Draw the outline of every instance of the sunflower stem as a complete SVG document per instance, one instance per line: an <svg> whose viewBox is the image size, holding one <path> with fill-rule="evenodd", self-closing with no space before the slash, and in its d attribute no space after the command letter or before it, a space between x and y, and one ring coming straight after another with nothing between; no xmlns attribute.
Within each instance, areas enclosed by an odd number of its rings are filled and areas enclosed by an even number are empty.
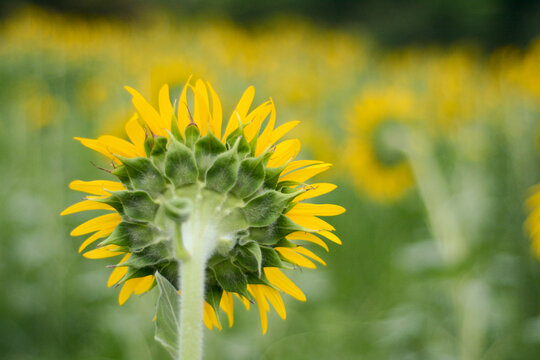
<svg viewBox="0 0 540 360"><path fill-rule="evenodd" d="M199 192L194 202L194 208L190 219L182 225L181 239L177 238L177 245L180 249L178 242L182 241L181 247L185 252L183 257L178 257L181 263L179 280L181 293L179 331L179 344L180 348L179 355L179 360L201 360L203 353L203 310L205 294L205 270L208 257L214 247L214 234L213 227L210 222L211 214L208 210L208 204Z"/></svg>
<svg viewBox="0 0 540 360"><path fill-rule="evenodd" d="M203 345L203 330L202 326L204 294L205 272L205 259L204 254L192 254L191 258L182 261L180 282L181 288L179 342L180 345L179 360L198 360L202 359Z"/></svg>

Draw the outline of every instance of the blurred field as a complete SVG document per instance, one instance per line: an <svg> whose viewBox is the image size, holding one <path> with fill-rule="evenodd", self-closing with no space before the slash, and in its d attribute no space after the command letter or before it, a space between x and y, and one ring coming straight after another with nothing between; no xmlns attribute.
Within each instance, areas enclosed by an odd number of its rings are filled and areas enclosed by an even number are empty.
<svg viewBox="0 0 540 360"><path fill-rule="evenodd" d="M0 358L5 360L48 359L164 359L168 356L153 340L153 310L156 292L131 299L125 306L117 307L117 289L106 289L107 261L89 261L76 254L80 241L69 237L69 229L88 218L83 215L60 219L59 212L79 198L66 187L72 179L92 180L102 173L96 168L107 163L73 140L73 136L95 137L105 133L123 136L123 124L134 111L123 85L130 85L156 103L159 86L168 82L176 97L190 74L211 81L229 111L248 85L256 86L256 104L271 96L277 105L278 121L302 120L292 134L303 141L302 155L334 163L331 179L341 187L326 200L346 206L348 212L332 221L343 241L343 247L332 245L329 254L323 254L328 268L301 272L294 277L309 299L306 304L287 299L288 318L284 322L272 313L267 336L260 335L257 312L238 309L234 328L207 332L206 359L540 359L540 263L534 256L523 228L527 189L540 180L538 129L540 114L540 39L523 51L509 46L486 55L472 46L418 47L382 50L366 36L322 28L305 20L275 17L248 30L226 20L202 18L177 23L160 14L138 23L80 19L32 9L18 12L0 24L0 175L0 230ZM410 134L405 156L401 152L402 133Z"/></svg>

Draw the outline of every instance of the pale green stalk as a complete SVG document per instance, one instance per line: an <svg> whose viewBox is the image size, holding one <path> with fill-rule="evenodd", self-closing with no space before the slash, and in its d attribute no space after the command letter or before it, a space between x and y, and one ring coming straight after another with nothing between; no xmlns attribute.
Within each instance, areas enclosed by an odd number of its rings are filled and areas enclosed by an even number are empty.
<svg viewBox="0 0 540 360"><path fill-rule="evenodd" d="M179 332L179 360L201 360L203 355L203 310L205 294L205 276L206 262L216 246L218 236L216 232L215 219L216 204L222 199L204 197L200 190L195 197L191 216L181 227L181 238L177 238L177 249L181 249L185 254L178 254L181 262L179 283L181 292Z"/></svg>
<svg viewBox="0 0 540 360"><path fill-rule="evenodd" d="M463 232L458 212L451 195L439 165L434 158L432 144L419 132L412 130L407 133L404 141L398 141L400 147L406 154L414 174L420 194L426 206L428 220L442 259L447 266L455 266L465 259L469 251L466 237ZM485 290L480 282L470 278L451 279L449 290L455 309L458 321L459 357L463 360L476 360L481 357L482 351L483 336L486 319L485 304L481 301Z"/></svg>

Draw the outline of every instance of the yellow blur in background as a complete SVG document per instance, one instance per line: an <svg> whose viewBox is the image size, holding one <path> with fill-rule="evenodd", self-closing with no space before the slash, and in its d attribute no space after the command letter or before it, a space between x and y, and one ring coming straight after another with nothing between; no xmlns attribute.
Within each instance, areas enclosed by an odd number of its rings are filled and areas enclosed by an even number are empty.
<svg viewBox="0 0 540 360"><path fill-rule="evenodd" d="M230 110L247 86L255 85L257 101L271 96L277 107L278 121L302 120L291 136L302 139L302 154L333 163L332 180L341 186L332 199L349 209L335 224L345 244L327 255L328 267L323 273L300 273L309 299L308 304L292 304L287 323L271 317L268 336L260 337L255 313L239 314L238 327L208 334L207 359L537 359L540 355L540 265L531 253L529 236L522 230L526 215L523 205L529 187L540 181L538 156L540 108L540 39L523 49L509 46L485 53L472 45L380 47L368 36L292 17L275 17L248 28L218 17L176 20L159 12L137 22L62 15L36 8L25 8L0 22L0 172L2 179L0 221L0 282L3 287L0 303L0 359L161 359L167 356L152 340L153 295L147 295L117 309L114 290L105 288L106 269L79 257L67 230L83 218L59 219L57 213L76 199L65 190L71 178L91 179L105 163L71 139L75 136L94 136L105 133L122 136L123 125L133 113L124 84L134 87L155 104L160 85L168 83L175 98L190 75L208 79L223 96L224 108Z"/></svg>

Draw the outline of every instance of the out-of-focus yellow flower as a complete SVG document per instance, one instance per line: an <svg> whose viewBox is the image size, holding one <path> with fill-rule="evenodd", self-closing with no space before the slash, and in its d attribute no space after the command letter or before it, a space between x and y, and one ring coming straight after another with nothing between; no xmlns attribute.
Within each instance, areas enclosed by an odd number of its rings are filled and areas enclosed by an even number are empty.
<svg viewBox="0 0 540 360"><path fill-rule="evenodd" d="M414 98L411 93L393 88L387 89L374 89L365 91L356 101L352 110L348 117L348 124L350 133L344 160L353 174L352 179L360 190L368 194L372 199L382 202L388 202L400 198L413 184L413 179L410 167L394 142L402 130L401 126L406 126L414 120Z"/></svg>

